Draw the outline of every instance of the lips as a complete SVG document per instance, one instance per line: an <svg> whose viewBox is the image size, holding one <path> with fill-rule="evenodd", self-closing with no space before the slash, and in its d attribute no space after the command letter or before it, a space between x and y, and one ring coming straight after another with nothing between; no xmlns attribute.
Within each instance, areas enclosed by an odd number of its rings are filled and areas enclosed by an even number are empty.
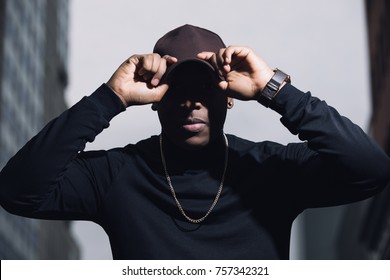
<svg viewBox="0 0 390 280"><path fill-rule="evenodd" d="M191 118L184 120L182 124L183 129L189 132L190 132L194 133L199 132L206 126L206 122L200 119L196 118Z"/></svg>

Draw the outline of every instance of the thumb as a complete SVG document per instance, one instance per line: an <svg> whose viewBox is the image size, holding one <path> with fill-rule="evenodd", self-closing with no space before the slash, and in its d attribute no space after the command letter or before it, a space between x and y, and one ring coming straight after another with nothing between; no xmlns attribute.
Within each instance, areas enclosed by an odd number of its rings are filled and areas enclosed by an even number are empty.
<svg viewBox="0 0 390 280"><path fill-rule="evenodd" d="M161 101L161 100L167 91L169 87L167 84L160 84L160 85L154 88L154 97L152 102L157 102Z"/></svg>
<svg viewBox="0 0 390 280"><path fill-rule="evenodd" d="M221 80L218 84L219 88L224 91L227 91L228 89L229 84L228 83L227 81L223 80L222 82Z"/></svg>

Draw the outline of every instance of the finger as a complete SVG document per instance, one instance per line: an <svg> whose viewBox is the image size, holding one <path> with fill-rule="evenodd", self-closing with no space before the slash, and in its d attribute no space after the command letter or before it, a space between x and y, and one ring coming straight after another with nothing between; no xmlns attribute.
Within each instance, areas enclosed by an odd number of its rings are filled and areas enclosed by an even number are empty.
<svg viewBox="0 0 390 280"><path fill-rule="evenodd" d="M220 81L218 84L219 88L224 91L226 91L228 88L228 82L224 81Z"/></svg>
<svg viewBox="0 0 390 280"><path fill-rule="evenodd" d="M167 61L167 62L169 65L173 64L177 62L177 58L169 55L166 55L162 57Z"/></svg>
<svg viewBox="0 0 390 280"><path fill-rule="evenodd" d="M135 73L140 61L140 56L138 55L134 55L129 58L123 63L122 63L121 67L123 67L125 69L129 69L129 72L134 73Z"/></svg>
<svg viewBox="0 0 390 280"><path fill-rule="evenodd" d="M234 67L234 58L240 58L244 59L250 54L251 50L250 48L241 46L229 46L226 50L224 54L224 59L228 65L229 64Z"/></svg>
<svg viewBox="0 0 390 280"><path fill-rule="evenodd" d="M155 53L154 53L151 55L150 67L149 71L153 73L156 73L158 70L160 66L162 60L163 60L159 54Z"/></svg>
<svg viewBox="0 0 390 280"><path fill-rule="evenodd" d="M165 64L166 64L165 60L161 58L162 57L158 54L155 53L150 56L149 65L146 66L150 68L145 69L148 71L144 76L144 79L151 82L152 86L157 86L158 84L159 83L155 81L156 84L153 84L154 75L158 72L160 67ZM165 68L164 71L165 73Z"/></svg>
<svg viewBox="0 0 390 280"><path fill-rule="evenodd" d="M205 60L207 60L211 59L211 58L214 54L213 52L209 52L205 51L197 54L197 58Z"/></svg>
<svg viewBox="0 0 390 280"><path fill-rule="evenodd" d="M153 62L152 63L152 59L150 55L144 55L140 57L139 62L139 66L137 74L143 77L146 73L150 71L151 66Z"/></svg>
<svg viewBox="0 0 390 280"><path fill-rule="evenodd" d="M220 69L221 69L226 73L230 72L231 69L229 64L231 60L226 60L226 52L227 48L223 48L218 51L217 61Z"/></svg>
<svg viewBox="0 0 390 280"><path fill-rule="evenodd" d="M158 85L162 77L165 72L167 67L167 63L170 64L177 62L177 58L167 55L161 58L159 54L156 53L152 54L144 55L142 61L142 66L137 73L146 81L151 81L151 85L156 86Z"/></svg>
<svg viewBox="0 0 390 280"><path fill-rule="evenodd" d="M169 86L166 84L162 84L154 88L154 94L153 101L151 102L157 103L155 102L160 102L163 97L168 90Z"/></svg>
<svg viewBox="0 0 390 280"><path fill-rule="evenodd" d="M223 76L223 74L221 71L220 63L218 63L217 55L215 53L211 52L202 52L198 54L197 53L197 58L202 59L208 62L218 71L219 75Z"/></svg>
<svg viewBox="0 0 390 280"><path fill-rule="evenodd" d="M197 58L199 58L208 62L214 67L217 69L219 68L218 65L217 61L216 54L212 52L202 52L198 54L197 53Z"/></svg>
<svg viewBox="0 0 390 280"><path fill-rule="evenodd" d="M151 83L153 86L157 86L160 82L167 69L168 65L169 65L173 64L177 62L177 58L167 55L165 55L160 61L159 65L154 75L153 76Z"/></svg>
<svg viewBox="0 0 390 280"><path fill-rule="evenodd" d="M159 54L146 54L148 55L143 55L141 60L140 61L140 66L137 74L143 77L144 77L146 73L148 77L149 76L149 72L155 73L158 69L161 58ZM151 77L150 75L149 79Z"/></svg>
<svg viewBox="0 0 390 280"><path fill-rule="evenodd" d="M154 74L151 81L152 86L158 86L162 77L166 71L167 67L167 63L166 59L161 59L159 65Z"/></svg>
<svg viewBox="0 0 390 280"><path fill-rule="evenodd" d="M238 55L241 51L241 47L233 46L228 46L225 51L223 55L225 60L227 64L230 64L232 61L232 56L234 55Z"/></svg>
<svg viewBox="0 0 390 280"><path fill-rule="evenodd" d="M168 84L162 84L157 87L158 89L159 94L158 96L159 100L157 101L160 101L165 94L167 92L169 87Z"/></svg>

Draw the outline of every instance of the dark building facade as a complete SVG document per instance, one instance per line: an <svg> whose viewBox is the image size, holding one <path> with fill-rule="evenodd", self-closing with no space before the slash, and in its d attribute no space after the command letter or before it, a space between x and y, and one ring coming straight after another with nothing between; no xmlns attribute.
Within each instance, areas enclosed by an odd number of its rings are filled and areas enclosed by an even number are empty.
<svg viewBox="0 0 390 280"><path fill-rule="evenodd" d="M68 0L0 0L0 152L0 170L14 154L51 119L66 109L64 98L64 93L67 81L68 21ZM71 234L69 222L57 221L45 221L18 217L8 213L0 207L0 259L78 259L80 255L78 246Z"/></svg>
<svg viewBox="0 0 390 280"><path fill-rule="evenodd" d="M372 111L370 126L370 132L372 136L386 152L390 156L390 41L390 2L387 0L365 0L366 10L370 67ZM347 209L343 222L343 226L340 233L339 246L339 254L340 258L349 259L390 259L390 187L387 187L382 193L365 202L352 205Z"/></svg>

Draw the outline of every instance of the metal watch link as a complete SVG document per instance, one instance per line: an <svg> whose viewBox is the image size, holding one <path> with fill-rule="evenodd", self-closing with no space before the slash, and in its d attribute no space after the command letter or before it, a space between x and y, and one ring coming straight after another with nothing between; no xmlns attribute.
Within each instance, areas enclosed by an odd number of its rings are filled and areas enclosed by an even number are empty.
<svg viewBox="0 0 390 280"><path fill-rule="evenodd" d="M258 97L258 102L264 106L269 107L271 103L277 94L280 89L281 85L285 82L289 83L292 81L291 80L290 76L280 70L276 68L274 71L274 75L264 88L262 92L261 91Z"/></svg>

